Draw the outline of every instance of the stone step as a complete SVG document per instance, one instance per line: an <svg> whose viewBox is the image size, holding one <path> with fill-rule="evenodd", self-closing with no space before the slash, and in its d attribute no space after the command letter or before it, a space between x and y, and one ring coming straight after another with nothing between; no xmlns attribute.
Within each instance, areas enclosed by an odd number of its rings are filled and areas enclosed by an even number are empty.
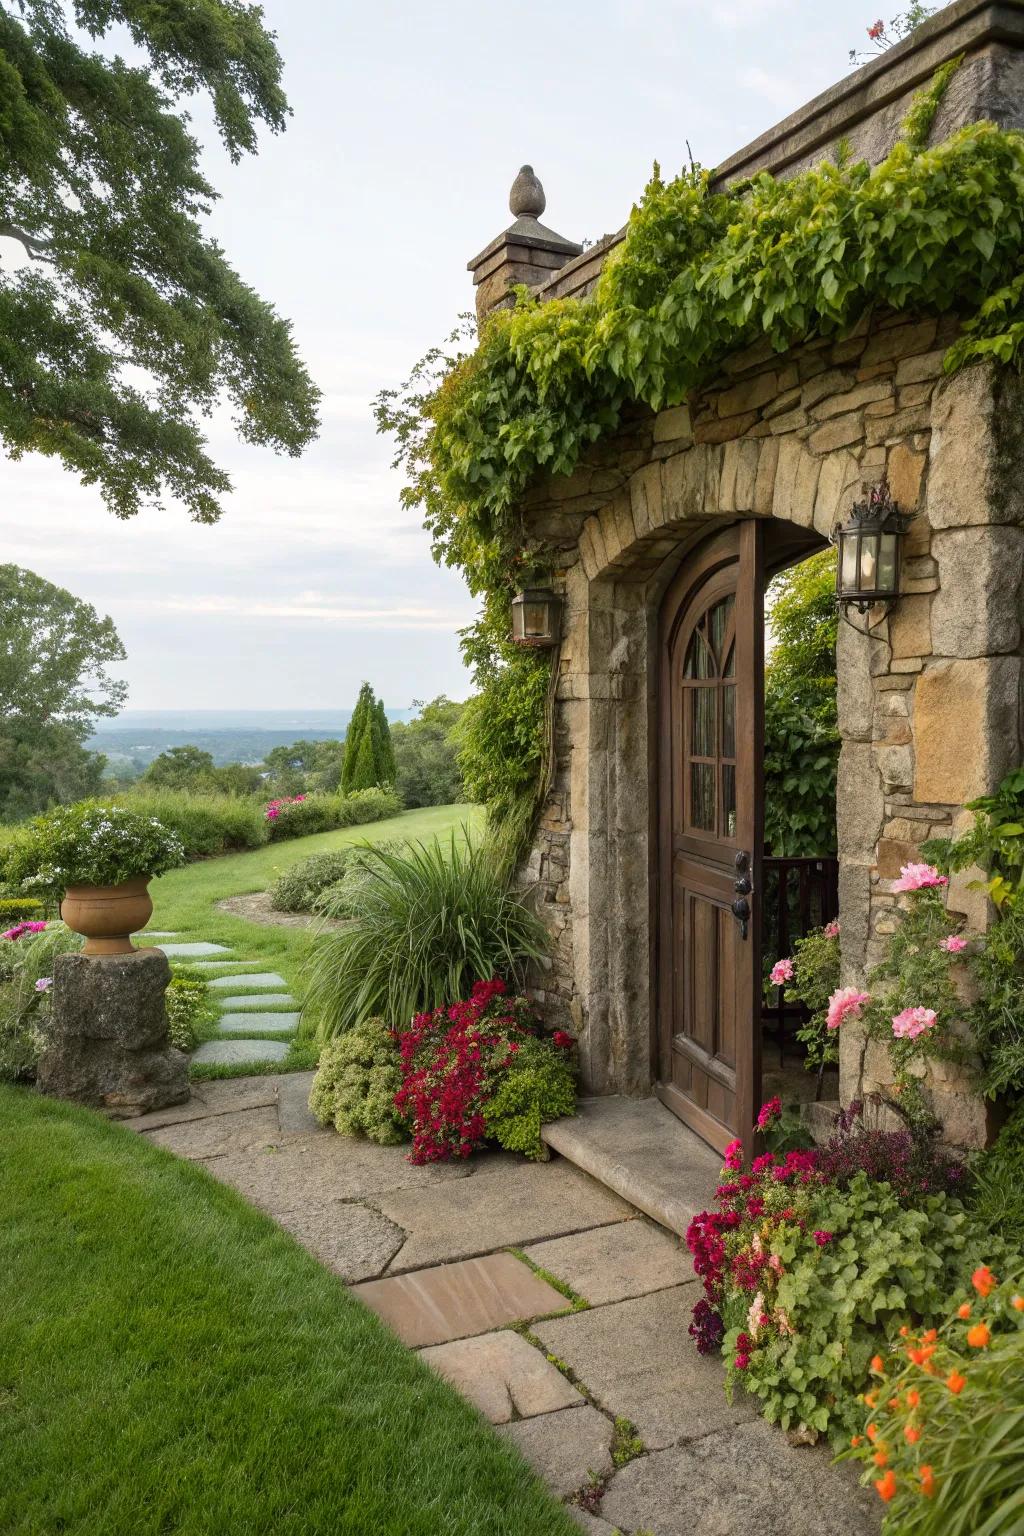
<svg viewBox="0 0 1024 1536"><path fill-rule="evenodd" d="M541 1127L541 1137L548 1146L665 1227L683 1237L694 1215L711 1204L721 1168L721 1158L655 1098L633 1100L615 1096L580 1100L577 1114Z"/></svg>
<svg viewBox="0 0 1024 1536"><path fill-rule="evenodd" d="M228 959L215 960L196 960L193 964L194 968L203 971L210 971L231 966L252 966L262 964L259 959L237 959L232 957Z"/></svg>
<svg viewBox="0 0 1024 1536"><path fill-rule="evenodd" d="M229 959L233 958L230 947L205 941L165 944L159 946L168 958L183 959L204 959L216 955Z"/></svg>
<svg viewBox="0 0 1024 1536"><path fill-rule="evenodd" d="M211 988L222 989L261 989L283 991L287 988L287 981L275 972L252 972L211 978L208 984Z"/></svg>
<svg viewBox="0 0 1024 1536"><path fill-rule="evenodd" d="M248 1012L228 1014L220 1019L219 1028L222 1033L242 1033L253 1030L272 1032L276 1034L292 1034L297 1028L300 1016L298 1012Z"/></svg>
<svg viewBox="0 0 1024 1536"><path fill-rule="evenodd" d="M258 992L254 994L232 995L219 1000L221 1009L226 1012L250 1009L256 1001L263 1007L268 1009L270 1005L289 1005L294 1008L298 1006L295 999L289 993L273 992Z"/></svg>
<svg viewBox="0 0 1024 1536"><path fill-rule="evenodd" d="M198 1064L220 1064L233 1065L252 1062L284 1060L289 1050L289 1042L282 1040L216 1039L207 1041L200 1045L191 1059Z"/></svg>

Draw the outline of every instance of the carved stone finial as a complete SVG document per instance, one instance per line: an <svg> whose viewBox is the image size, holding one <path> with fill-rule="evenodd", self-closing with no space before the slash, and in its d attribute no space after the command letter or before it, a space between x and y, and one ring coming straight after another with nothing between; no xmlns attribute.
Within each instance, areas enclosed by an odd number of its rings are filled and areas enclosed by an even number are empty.
<svg viewBox="0 0 1024 1536"><path fill-rule="evenodd" d="M513 183L509 198L509 206L512 213L516 218L525 216L538 219L545 210L546 202L543 186L530 165L523 165Z"/></svg>

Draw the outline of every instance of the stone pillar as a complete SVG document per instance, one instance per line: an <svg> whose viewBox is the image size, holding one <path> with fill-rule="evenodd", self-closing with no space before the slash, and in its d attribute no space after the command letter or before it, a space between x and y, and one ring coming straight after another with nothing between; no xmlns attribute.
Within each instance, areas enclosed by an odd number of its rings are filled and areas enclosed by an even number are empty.
<svg viewBox="0 0 1024 1536"><path fill-rule="evenodd" d="M72 952L54 958L51 1021L38 1071L38 1087L42 1092L126 1117L188 1100L188 1056L170 1046L164 996L170 977L170 965L160 949L143 949L127 955L90 957Z"/></svg>
<svg viewBox="0 0 1024 1536"><path fill-rule="evenodd" d="M508 204L516 220L467 264L477 289L476 302L478 320L482 321L490 311L511 302L509 290L517 285L536 286L545 282L572 258L582 253L582 246L565 239L538 221L547 204L543 188L530 166L524 165L513 183Z"/></svg>

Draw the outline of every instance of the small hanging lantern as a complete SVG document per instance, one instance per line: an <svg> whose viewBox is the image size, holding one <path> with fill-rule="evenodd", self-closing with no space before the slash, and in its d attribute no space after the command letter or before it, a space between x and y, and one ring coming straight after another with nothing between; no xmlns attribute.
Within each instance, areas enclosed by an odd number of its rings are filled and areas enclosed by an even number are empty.
<svg viewBox="0 0 1024 1536"><path fill-rule="evenodd" d="M891 606L899 595L901 542L910 520L892 499L887 479L883 478L880 484L870 490L865 500L854 505L848 521L833 533L833 542L838 545L837 597L841 604L856 606L862 614L873 604L883 602Z"/></svg>
<svg viewBox="0 0 1024 1536"><path fill-rule="evenodd" d="M532 588L519 591L512 600L512 640L517 645L539 648L549 648L558 644L560 628L560 600L551 589Z"/></svg>

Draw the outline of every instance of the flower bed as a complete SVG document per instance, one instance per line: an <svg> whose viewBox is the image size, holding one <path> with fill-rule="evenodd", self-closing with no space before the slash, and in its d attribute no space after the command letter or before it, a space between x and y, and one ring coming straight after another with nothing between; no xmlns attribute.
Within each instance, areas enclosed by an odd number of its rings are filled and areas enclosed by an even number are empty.
<svg viewBox="0 0 1024 1536"><path fill-rule="evenodd" d="M112 887L136 878L156 876L185 862L185 849L180 838L154 817L144 817L123 806L103 806L89 801L62 807L33 819L3 850L2 863L4 879L25 889L59 893L74 885Z"/></svg>

